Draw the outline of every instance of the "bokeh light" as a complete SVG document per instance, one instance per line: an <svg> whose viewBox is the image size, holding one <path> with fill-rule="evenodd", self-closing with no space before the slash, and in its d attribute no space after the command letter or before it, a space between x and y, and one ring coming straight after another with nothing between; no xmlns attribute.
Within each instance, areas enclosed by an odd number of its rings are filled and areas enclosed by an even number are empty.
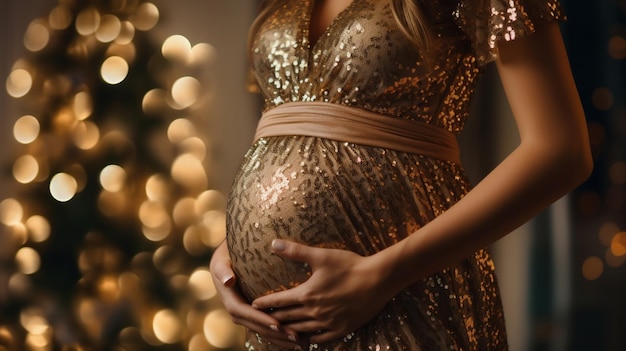
<svg viewBox="0 0 626 351"><path fill-rule="evenodd" d="M191 337L189 343L188 347L188 351L202 351L209 350L210 346L207 341L203 334L195 334L195 335Z"/></svg>
<svg viewBox="0 0 626 351"><path fill-rule="evenodd" d="M129 66L127 62L121 57L117 56L113 56L106 59L103 63L101 67L101 76L104 81L108 83L113 85L118 84L123 81L126 77L129 71Z"/></svg>
<svg viewBox="0 0 626 351"><path fill-rule="evenodd" d="M200 82L196 78L187 76L177 79L173 84L171 89L171 93L173 100L175 104L174 108L179 109L184 109L189 107L197 101L202 89Z"/></svg>
<svg viewBox="0 0 626 351"><path fill-rule="evenodd" d="M48 221L45 217L38 215L33 215L26 220L25 224L28 231L30 240L34 242L42 242L48 239L52 230Z"/></svg>
<svg viewBox="0 0 626 351"><path fill-rule="evenodd" d="M206 235L202 237L202 242L207 246L213 248L217 247L224 239L226 234L226 216L222 211L209 211L205 213L203 218L203 222L205 226L208 230Z"/></svg>
<svg viewBox="0 0 626 351"><path fill-rule="evenodd" d="M52 177L49 188L50 192L54 199L60 202L66 202L70 200L75 196L78 189L78 183L74 177L66 173L58 173Z"/></svg>
<svg viewBox="0 0 626 351"><path fill-rule="evenodd" d="M206 189L208 181L206 175L203 164L194 155L188 154L183 154L176 158L171 167L171 174L173 179L182 186L183 186L193 193L198 193L205 189Z"/></svg>
<svg viewBox="0 0 626 351"><path fill-rule="evenodd" d="M17 120L14 125L13 134L15 139L19 142L23 144L28 144L34 141L38 137L40 130L40 125L38 119L31 115L24 115Z"/></svg>
<svg viewBox="0 0 626 351"><path fill-rule="evenodd" d="M13 334L11 330L4 326L0 326L0 343L6 347L10 347L14 344L15 340L12 335Z"/></svg>
<svg viewBox="0 0 626 351"><path fill-rule="evenodd" d="M46 47L50 39L50 34L48 29L43 22L39 20L35 20L29 25L24 36L24 45L27 50L34 52L41 50Z"/></svg>
<svg viewBox="0 0 626 351"><path fill-rule="evenodd" d="M183 118L178 118L171 122L168 128L167 133L168 138L172 143L176 144L193 136L196 134L195 128L192 122L187 119Z"/></svg>
<svg viewBox="0 0 626 351"><path fill-rule="evenodd" d="M172 221L167 212L166 208L161 202L153 201L144 201L139 208L139 218L143 225L143 233L146 238L152 241L160 241L168 237L172 229Z"/></svg>
<svg viewBox="0 0 626 351"><path fill-rule="evenodd" d="M193 294L200 300L207 300L215 297L217 293L211 274L207 269L203 268L199 268L190 275L189 282L189 286Z"/></svg>
<svg viewBox="0 0 626 351"><path fill-rule="evenodd" d="M86 150L90 149L96 146L99 142L100 132L96 124L92 122L88 121L84 121L77 124L74 130L74 134L73 138L75 145L81 149Z"/></svg>
<svg viewBox="0 0 626 351"><path fill-rule="evenodd" d="M210 64L216 60L217 53L215 48L211 45L207 43L198 43L191 48L191 50L188 61L190 65L198 66L203 65Z"/></svg>
<svg viewBox="0 0 626 351"><path fill-rule="evenodd" d="M65 4L61 4L52 9L48 17L48 20L51 28L57 30L61 30L67 28L71 24L72 20L72 15L70 10Z"/></svg>
<svg viewBox="0 0 626 351"><path fill-rule="evenodd" d="M174 311L167 309L166 310L162 310L156 313L153 319L153 330L156 337L163 343L170 344L177 342L180 338L183 331L182 323Z"/></svg>
<svg viewBox="0 0 626 351"><path fill-rule="evenodd" d="M192 47L190 41L185 37L181 35L172 35L165 40L162 45L161 51L163 56L168 59L175 61L184 62L188 62Z"/></svg>
<svg viewBox="0 0 626 351"><path fill-rule="evenodd" d="M76 29L78 33L84 36L90 35L96 32L96 31L100 25L101 18L100 14L97 9L93 8L88 8L79 13L76 19L75 23Z"/></svg>
<svg viewBox="0 0 626 351"><path fill-rule="evenodd" d="M20 223L23 217L24 213L22 205L16 200L11 198L9 198L0 202L0 222L8 226L12 226Z"/></svg>
<svg viewBox="0 0 626 351"><path fill-rule="evenodd" d="M98 40L104 43L110 42L116 39L120 34L122 28L122 24L119 18L113 15L109 14L102 16L100 25L96 31L95 35Z"/></svg>
<svg viewBox="0 0 626 351"><path fill-rule="evenodd" d="M23 247L19 249L15 255L16 264L20 272L27 275L33 274L39 270L41 262L38 252L32 248L28 247Z"/></svg>
<svg viewBox="0 0 626 351"><path fill-rule="evenodd" d="M203 225L191 225L185 230L182 241L185 249L188 253L195 256L199 256L207 252L207 248L203 242L203 237L207 236L210 234L207 228Z"/></svg>
<svg viewBox="0 0 626 351"><path fill-rule="evenodd" d="M117 276L110 274L99 277L101 278L98 281L97 286L98 296L103 300L107 302L114 302L118 300L120 296L119 280Z"/></svg>
<svg viewBox="0 0 626 351"><path fill-rule="evenodd" d="M138 6L135 13L131 17L131 21L137 29L143 31L147 31L151 29L158 23L159 17L159 11L157 7L152 3L144 2Z"/></svg>
<svg viewBox="0 0 626 351"><path fill-rule="evenodd" d="M169 199L169 188L167 179L162 175L156 174L151 176L150 176L146 182L145 191L147 198L152 201L163 201Z"/></svg>
<svg viewBox="0 0 626 351"><path fill-rule="evenodd" d="M233 345L237 339L237 334L236 330L232 325L231 318L227 312L223 310L214 310L208 313L204 321L204 328L203 328L205 337L210 344L218 348L226 348Z"/></svg>
<svg viewBox="0 0 626 351"><path fill-rule="evenodd" d="M173 218L175 223L180 227L186 227L191 225L196 222L198 218L195 214L194 208L196 200L191 197L184 197L177 202L174 207L173 212Z"/></svg>
<svg viewBox="0 0 626 351"><path fill-rule="evenodd" d="M603 261L599 258L595 256L591 256L584 260L582 267L582 273L584 278L588 280L595 280L599 278L602 274L604 270L604 266Z"/></svg>
<svg viewBox="0 0 626 351"><path fill-rule="evenodd" d="M21 324L29 333L36 334L42 334L46 332L49 328L49 324L44 315L43 311L38 308L33 307L22 310L20 314L20 320Z"/></svg>
<svg viewBox="0 0 626 351"><path fill-rule="evenodd" d="M626 254L626 232L619 232L614 235L611 241L610 248L613 255L617 257L625 256Z"/></svg>
<svg viewBox="0 0 626 351"><path fill-rule="evenodd" d="M139 211L139 218L144 226L151 228L157 228L163 225L167 219L168 215L166 210L162 203L155 201L146 201L141 204Z"/></svg>
<svg viewBox="0 0 626 351"><path fill-rule="evenodd" d="M39 171L39 165L35 157L31 155L23 155L17 159L14 163L13 168L13 173L14 179L20 183L25 184L29 183L36 179Z"/></svg>
<svg viewBox="0 0 626 351"><path fill-rule="evenodd" d="M116 192L121 190L124 186L127 174L125 170L121 167L117 165L107 165L100 173L100 183L103 188L107 191L112 192Z"/></svg>
<svg viewBox="0 0 626 351"><path fill-rule="evenodd" d="M205 213L212 210L224 211L226 207L226 197L220 192L216 190L212 189L205 191L199 195L195 204L195 212L198 216L202 216Z"/></svg>
<svg viewBox="0 0 626 351"><path fill-rule="evenodd" d="M45 334L37 334L30 333L26 335L25 346L26 344L29 350L47 351L52 350L52 345L50 345L50 337Z"/></svg>
<svg viewBox="0 0 626 351"><path fill-rule="evenodd" d="M33 81L31 74L25 69L14 69L9 75L6 82L6 89L8 93L11 97L18 98L25 96L31 89Z"/></svg>
<svg viewBox="0 0 626 351"><path fill-rule="evenodd" d="M163 240L167 238L171 234L172 226L171 220L169 218L165 218L160 226L154 227L143 226L142 231L143 235L149 240L154 242L158 242Z"/></svg>
<svg viewBox="0 0 626 351"><path fill-rule="evenodd" d="M122 21L124 22L121 22L120 32L119 34L115 40L115 42L119 44L124 45L128 44L132 42L135 35L135 28L133 24L131 22L127 21Z"/></svg>

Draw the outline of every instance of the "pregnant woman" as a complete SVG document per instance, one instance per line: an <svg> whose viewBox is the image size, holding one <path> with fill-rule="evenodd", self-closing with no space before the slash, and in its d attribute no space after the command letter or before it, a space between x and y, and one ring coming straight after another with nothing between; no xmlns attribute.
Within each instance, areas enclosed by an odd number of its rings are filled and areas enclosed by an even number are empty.
<svg viewBox="0 0 626 351"><path fill-rule="evenodd" d="M507 348L504 319L493 264L486 247L520 225L584 180L592 169L584 115L570 71L557 21L564 18L557 0L266 0L250 32L250 62L256 83L266 102L254 141L234 181L228 204L227 239L214 253L210 267L224 304L235 322L248 327L248 350L502 350ZM478 77L487 63L495 62L521 137L520 145L474 188L469 184L461 164L455 135L462 130Z"/></svg>

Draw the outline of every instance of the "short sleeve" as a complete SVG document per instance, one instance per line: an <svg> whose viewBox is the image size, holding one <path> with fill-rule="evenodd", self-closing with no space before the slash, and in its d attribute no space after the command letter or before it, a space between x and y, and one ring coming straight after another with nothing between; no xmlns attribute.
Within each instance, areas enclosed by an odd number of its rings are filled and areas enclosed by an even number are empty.
<svg viewBox="0 0 626 351"><path fill-rule="evenodd" d="M458 25L467 36L471 42L478 61L481 65L495 60L498 56L498 49L497 44L502 41L510 41L533 33L537 24L543 21L560 20L565 20L565 16L558 0L459 0L454 15Z"/></svg>

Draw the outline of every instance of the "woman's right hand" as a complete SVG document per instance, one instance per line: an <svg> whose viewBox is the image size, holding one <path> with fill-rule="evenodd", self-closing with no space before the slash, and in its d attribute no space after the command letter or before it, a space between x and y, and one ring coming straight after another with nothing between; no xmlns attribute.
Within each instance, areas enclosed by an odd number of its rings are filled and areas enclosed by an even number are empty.
<svg viewBox="0 0 626 351"><path fill-rule="evenodd" d="M241 325L257 333L264 342L283 347L294 349L301 349L296 332L287 328L281 327L279 323L275 318L264 312L254 308L246 301L237 287L236 280L225 240L215 250L210 262L210 269L216 289L226 310L231 316L234 323Z"/></svg>

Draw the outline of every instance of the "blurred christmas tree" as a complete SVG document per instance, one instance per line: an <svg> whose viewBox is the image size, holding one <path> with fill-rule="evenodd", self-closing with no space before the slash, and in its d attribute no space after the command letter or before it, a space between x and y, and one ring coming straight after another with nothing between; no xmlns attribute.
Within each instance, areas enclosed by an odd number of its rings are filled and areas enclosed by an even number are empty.
<svg viewBox="0 0 626 351"><path fill-rule="evenodd" d="M224 237L224 197L211 188L209 147L198 131L203 111L211 95L196 77L209 67L213 51L209 44L191 45L185 37L173 35L157 46L150 32L160 20L157 6L141 0L61 0L47 17L34 20L28 27L23 41L29 54L15 63L6 82L7 93L18 100L23 115L15 120L13 136L23 146L14 163L5 169L15 178L14 196L0 202L0 350L54 350L58 349L129 350L202 350L234 348L239 342L239 333L219 304L207 266L212 250Z"/></svg>

